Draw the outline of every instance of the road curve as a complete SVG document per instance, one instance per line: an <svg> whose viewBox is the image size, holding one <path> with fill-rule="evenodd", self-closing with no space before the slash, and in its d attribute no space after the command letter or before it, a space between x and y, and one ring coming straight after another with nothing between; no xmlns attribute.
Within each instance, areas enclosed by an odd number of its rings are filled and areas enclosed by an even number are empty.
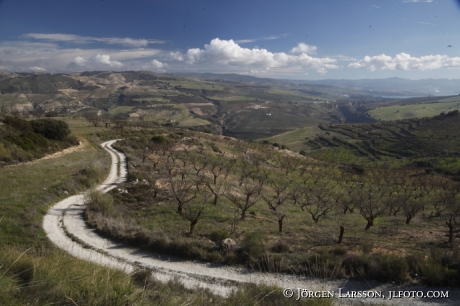
<svg viewBox="0 0 460 306"><path fill-rule="evenodd" d="M83 220L85 192L68 198L52 206L45 215L43 222L43 227L49 239L57 246L75 257L131 273L139 268L148 268L153 270L154 277L161 281L178 280L188 288L204 287L209 289L214 293L227 297L241 283L250 283L276 285L281 288L295 288L293 298L297 298L297 288L303 288L312 291L326 290L335 292L334 296L338 299L339 287L343 292L356 291L382 291L388 298L388 291L412 290L429 291L428 287L407 285L403 286L387 285L374 282L344 281L324 281L291 275L252 272L246 269L232 267L216 264L205 264L151 253L111 241L98 235L94 229L88 227ZM96 189L107 192L126 180L126 157L120 152L114 149L111 145L118 140L111 140L100 145L111 155L112 161L109 177ZM458 305L460 300L459 290L449 289L449 298L440 300L410 298L412 299L367 299L363 301L352 298L340 298L340 304L349 304L355 302L413 305ZM443 290L441 287L434 290Z"/></svg>

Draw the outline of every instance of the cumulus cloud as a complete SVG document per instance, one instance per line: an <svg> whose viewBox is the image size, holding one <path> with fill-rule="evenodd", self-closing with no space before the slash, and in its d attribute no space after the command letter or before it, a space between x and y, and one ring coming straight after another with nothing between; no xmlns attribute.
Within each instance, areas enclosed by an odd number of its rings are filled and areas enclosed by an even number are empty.
<svg viewBox="0 0 460 306"><path fill-rule="evenodd" d="M446 55L430 55L418 57L412 57L411 55L404 53L399 53L393 58L384 54L373 56L367 56L356 62L349 64L348 67L355 68L364 68L371 71L380 70L429 70L443 68L456 68L460 67L460 57L450 57Z"/></svg>
<svg viewBox="0 0 460 306"><path fill-rule="evenodd" d="M274 53L263 49L256 48L250 49L241 47L232 40L223 40L216 38L210 41L210 44L205 44L204 49L194 48L188 50L185 54L169 53L170 58L174 58L180 61L184 61L189 64L199 64L204 65L208 64L243 67L255 69L276 68L290 68L295 70L302 69L316 69L322 73L330 69L339 68L336 64L336 59L330 58L323 58L313 57L303 53L296 55L290 55L283 52Z"/></svg>
<svg viewBox="0 0 460 306"><path fill-rule="evenodd" d="M297 45L298 46L291 49L291 53L298 53L315 54L317 51L317 47L313 45L309 45L304 43L300 43Z"/></svg>
<svg viewBox="0 0 460 306"><path fill-rule="evenodd" d="M69 34L55 33L51 34L37 33L30 33L20 36L23 38L41 40L51 41L56 42L81 43L86 44L86 43L99 42L109 44L116 44L133 47L144 47L150 44L160 43L164 43L165 41L150 39L121 38L117 37L92 37L84 36Z"/></svg>
<svg viewBox="0 0 460 306"><path fill-rule="evenodd" d="M164 72L167 65L166 63L163 63L155 59L153 59L150 63L151 67L155 70L153 71Z"/></svg>
<svg viewBox="0 0 460 306"><path fill-rule="evenodd" d="M114 68L118 68L124 66L121 62L113 60L110 59L110 55L104 54L98 54L94 56L92 56L87 60L84 58L80 56L76 56L73 60L68 66L70 68L80 67L87 68L95 68L93 69L99 68L106 69L109 67Z"/></svg>

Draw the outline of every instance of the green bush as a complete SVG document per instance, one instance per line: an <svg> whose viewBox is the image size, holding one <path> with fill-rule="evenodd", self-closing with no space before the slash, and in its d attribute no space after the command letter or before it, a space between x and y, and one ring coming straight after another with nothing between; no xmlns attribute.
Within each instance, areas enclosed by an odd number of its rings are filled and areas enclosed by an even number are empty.
<svg viewBox="0 0 460 306"><path fill-rule="evenodd" d="M157 144L159 144L163 145L168 143L168 141L164 136L158 135L159 136L155 136L151 138L151 141Z"/></svg>
<svg viewBox="0 0 460 306"><path fill-rule="evenodd" d="M3 121L3 123L15 128L15 129L26 132L24 131L32 132L33 130L32 125L27 121L18 117L11 116L7 116Z"/></svg>
<svg viewBox="0 0 460 306"><path fill-rule="evenodd" d="M255 233L250 233L246 234L242 244L242 249L245 255L251 259L257 259L262 256L266 253L265 238L262 234L258 232L253 232Z"/></svg>
<svg viewBox="0 0 460 306"><path fill-rule="evenodd" d="M67 123L59 120L51 119L38 119L30 121L33 129L36 133L40 134L49 139L58 140L62 141L68 137L70 133L70 129Z"/></svg>

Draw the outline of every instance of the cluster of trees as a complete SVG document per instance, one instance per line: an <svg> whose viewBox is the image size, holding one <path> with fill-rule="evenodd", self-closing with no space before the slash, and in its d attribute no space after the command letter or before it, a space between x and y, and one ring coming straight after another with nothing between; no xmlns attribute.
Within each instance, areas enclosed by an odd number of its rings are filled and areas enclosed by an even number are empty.
<svg viewBox="0 0 460 306"><path fill-rule="evenodd" d="M54 152L70 146L78 144L78 140L70 134L69 126L65 122L48 118L39 119L28 121L16 116L6 116L2 121L3 125L0 128L0 164L5 163L22 162L42 157L45 154Z"/></svg>
<svg viewBox="0 0 460 306"><path fill-rule="evenodd" d="M153 199L160 192L166 192L173 201L175 210L184 218L190 222L190 235L193 231L208 205L220 205L231 218L233 231L238 221L247 219L248 214L256 211L268 211L277 221L279 233L283 231L283 223L293 211L303 213L317 223L329 215L338 216L339 236L337 243L341 243L346 227L348 213L359 213L366 223L365 230L369 230L373 226L376 219L388 215L403 215L407 224L421 212L432 218L443 218L449 230L449 242L453 242L453 237L456 219L460 216L460 185L446 177L438 176L409 169L393 169L388 167L368 168L335 165L311 160L302 156L290 156L267 146L230 140L225 141L226 150L217 149L219 142L210 142L214 136L208 135L199 140L185 137L176 141L167 136L157 136L140 145L137 150L141 165L143 176L151 185Z"/></svg>

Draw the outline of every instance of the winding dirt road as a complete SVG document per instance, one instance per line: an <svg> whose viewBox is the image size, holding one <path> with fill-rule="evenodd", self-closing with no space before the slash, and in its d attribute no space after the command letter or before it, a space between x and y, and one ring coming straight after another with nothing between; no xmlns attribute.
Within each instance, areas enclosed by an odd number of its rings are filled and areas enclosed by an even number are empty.
<svg viewBox="0 0 460 306"><path fill-rule="evenodd" d="M281 288L290 288L294 289L292 298L296 299L298 293L297 288L303 288L312 291L334 291L335 298L339 299L339 287L343 294L353 291L381 291L385 298L364 299L352 298L340 298L340 304L364 304L372 303L402 305L460 305L460 299L459 290L450 288L430 288L410 285L400 286L380 284L376 282L340 281L325 281L289 275L252 272L246 269L232 267L216 264L204 264L147 252L120 244L101 237L85 224L83 218L85 193L72 196L56 204L49 209L43 220L43 227L50 240L57 246L75 257L131 273L139 268L148 268L153 270L154 277L160 281L179 280L185 287L192 288L201 287L208 288L216 294L227 296L242 283L251 283L276 285ZM111 140L100 145L111 155L112 163L109 176L97 189L107 192L126 180L126 158L123 154L112 148L112 144L117 140ZM437 299L400 298L388 300L389 291L402 291L400 290L422 291L426 293L430 290L440 290L449 291L449 298Z"/></svg>

